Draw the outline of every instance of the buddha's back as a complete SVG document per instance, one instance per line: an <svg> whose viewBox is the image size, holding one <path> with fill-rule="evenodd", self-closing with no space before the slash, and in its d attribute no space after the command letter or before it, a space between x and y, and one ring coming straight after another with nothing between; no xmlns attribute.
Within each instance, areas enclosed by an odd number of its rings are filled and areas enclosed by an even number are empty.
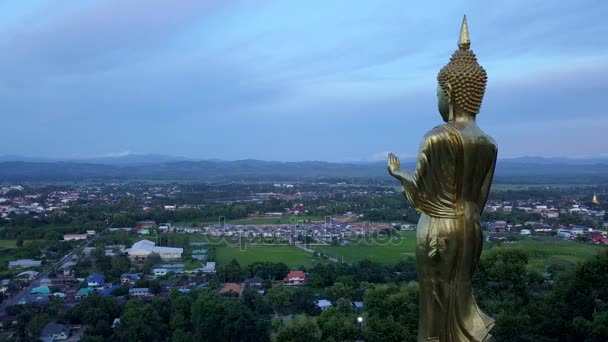
<svg viewBox="0 0 608 342"><path fill-rule="evenodd" d="M479 208L479 212L481 212L485 204L493 176L497 157L497 146L494 140L477 126L475 122L452 122L447 124L459 132L462 140L462 161L458 167L463 168L460 170L455 170L460 182L460 200L467 202L475 202Z"/></svg>

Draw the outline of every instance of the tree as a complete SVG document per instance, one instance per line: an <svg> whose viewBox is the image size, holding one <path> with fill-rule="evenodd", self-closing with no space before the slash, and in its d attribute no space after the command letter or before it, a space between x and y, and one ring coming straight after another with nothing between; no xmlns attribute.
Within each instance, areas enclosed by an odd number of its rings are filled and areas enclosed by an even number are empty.
<svg viewBox="0 0 608 342"><path fill-rule="evenodd" d="M232 259L227 265L220 269L220 279L222 279L226 282L235 282L243 280L243 273L239 263L236 259Z"/></svg>
<svg viewBox="0 0 608 342"><path fill-rule="evenodd" d="M306 287L299 287L294 289L291 296L291 307L295 313L303 313L312 316L318 315L320 313L320 309L315 303L315 297L314 292L310 289Z"/></svg>
<svg viewBox="0 0 608 342"><path fill-rule="evenodd" d="M255 341L263 338L264 334L257 331L257 324L252 314L243 303L236 298L228 296L221 296L213 292L205 292L196 300L192 306L192 325L194 329L195 340L202 341Z"/></svg>
<svg viewBox="0 0 608 342"><path fill-rule="evenodd" d="M317 318L317 322L322 332L323 341L354 341L362 335L359 328L357 325L357 316L352 313L352 307L350 302L340 299L339 308L333 307L326 310ZM347 306L351 311L346 310Z"/></svg>
<svg viewBox="0 0 608 342"><path fill-rule="evenodd" d="M293 319L284 324L278 329L277 333L273 335L272 340L274 342L309 342L322 341L322 333L314 318L312 318L306 315L296 315Z"/></svg>
<svg viewBox="0 0 608 342"><path fill-rule="evenodd" d="M290 301L290 294L287 288L281 283L280 283L268 291L268 295L267 296L270 303L275 312L280 313L289 305Z"/></svg>
<svg viewBox="0 0 608 342"><path fill-rule="evenodd" d="M366 340L373 340L378 341L382 340L393 341L415 340L417 333L418 326L419 295L419 287L416 282L412 282L402 287L390 284L376 285L367 290L364 299L364 306L368 316L366 322L366 326L365 330Z"/></svg>
<svg viewBox="0 0 608 342"><path fill-rule="evenodd" d="M332 301L336 301L341 298L344 298L348 300L352 299L354 292L351 286L348 286L337 282L329 288L330 297Z"/></svg>

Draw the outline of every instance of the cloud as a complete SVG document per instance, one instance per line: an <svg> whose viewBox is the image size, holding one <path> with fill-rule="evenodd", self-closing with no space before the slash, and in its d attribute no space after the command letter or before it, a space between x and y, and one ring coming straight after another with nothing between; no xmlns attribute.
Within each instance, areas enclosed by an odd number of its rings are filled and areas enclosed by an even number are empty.
<svg viewBox="0 0 608 342"><path fill-rule="evenodd" d="M199 158L303 160L374 159L379 151L402 151L404 156L415 155L422 134L441 122L436 110L435 77L455 48L462 11L468 14L474 50L489 74L489 84L479 120L482 127L498 137L509 154L575 152L582 142L551 137L552 144L544 144L528 127L543 131L542 125L578 138L585 135L584 124L601 118L608 71L608 27L604 24L608 3L595 1L567 2L523 1L501 2L461 1L443 5L441 12L433 11L433 3L404 4L398 1L359 2L345 1L295 3L279 1L256 2L183 0L178 2L113 0L60 6L40 7L16 11L14 16L31 13L0 28L0 110L3 114L4 139L0 139L1 150L30 155L99 155L111 151L176 154Z"/></svg>

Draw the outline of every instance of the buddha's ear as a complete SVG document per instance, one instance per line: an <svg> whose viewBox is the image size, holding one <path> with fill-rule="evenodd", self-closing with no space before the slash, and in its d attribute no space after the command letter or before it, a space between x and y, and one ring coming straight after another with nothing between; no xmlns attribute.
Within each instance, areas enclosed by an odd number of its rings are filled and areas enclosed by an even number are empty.
<svg viewBox="0 0 608 342"><path fill-rule="evenodd" d="M450 102L452 101L452 87L450 83L448 82L446 82L444 86L444 90Z"/></svg>

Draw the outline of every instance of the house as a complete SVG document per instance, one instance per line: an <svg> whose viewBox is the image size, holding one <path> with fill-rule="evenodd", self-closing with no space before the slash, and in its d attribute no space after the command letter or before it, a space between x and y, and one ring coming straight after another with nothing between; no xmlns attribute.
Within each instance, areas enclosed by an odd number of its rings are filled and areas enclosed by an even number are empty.
<svg viewBox="0 0 608 342"><path fill-rule="evenodd" d="M133 284L140 279L140 276L138 274L132 273L126 273L121 275L121 283L126 284L124 283Z"/></svg>
<svg viewBox="0 0 608 342"><path fill-rule="evenodd" d="M528 236L531 235L531 231L528 229L523 229L520 231L520 235Z"/></svg>
<svg viewBox="0 0 608 342"><path fill-rule="evenodd" d="M240 295L242 289L240 284L235 283L224 283L218 292L220 294L237 293L235 294Z"/></svg>
<svg viewBox="0 0 608 342"><path fill-rule="evenodd" d="M114 329L120 324L120 318L115 318L113 321L111 328Z"/></svg>
<svg viewBox="0 0 608 342"><path fill-rule="evenodd" d="M363 307L363 301L353 301L353 305L356 311L357 310L361 310Z"/></svg>
<svg viewBox="0 0 608 342"><path fill-rule="evenodd" d="M157 254L164 260L176 260L181 259L183 252L183 248L165 247L161 247L155 246L154 242L144 239L133 244L131 248L126 249L125 252L128 253L129 257L132 261L140 261L145 259L152 254Z"/></svg>
<svg viewBox="0 0 608 342"><path fill-rule="evenodd" d="M164 268L155 268L153 271L154 276L157 277L162 276L166 276L168 272L168 269Z"/></svg>
<svg viewBox="0 0 608 342"><path fill-rule="evenodd" d="M216 271L216 263L214 262L207 262L205 266L201 269L203 273L215 273Z"/></svg>
<svg viewBox="0 0 608 342"><path fill-rule="evenodd" d="M49 277L44 277L40 279L40 286L46 285L47 286L52 286L53 282Z"/></svg>
<svg viewBox="0 0 608 342"><path fill-rule="evenodd" d="M119 285L115 285L113 286L112 286L103 290L102 290L100 294L103 296L109 296L116 290L120 288L120 286Z"/></svg>
<svg viewBox="0 0 608 342"><path fill-rule="evenodd" d="M317 301L316 305L323 311L327 309L332 306L332 305L331 301L323 299L321 299Z"/></svg>
<svg viewBox="0 0 608 342"><path fill-rule="evenodd" d="M139 227L143 229L148 229L152 228L156 225L156 221L146 220L145 221L141 221L137 222L137 227Z"/></svg>
<svg viewBox="0 0 608 342"><path fill-rule="evenodd" d="M9 269L18 268L22 268L37 267L41 266L42 261L30 259L21 259L19 260L13 261L9 261L8 265Z"/></svg>
<svg viewBox="0 0 608 342"><path fill-rule="evenodd" d="M130 289L129 290L129 295L133 297L142 298L148 297L152 295L149 289L150 288L132 288Z"/></svg>
<svg viewBox="0 0 608 342"><path fill-rule="evenodd" d="M31 290L30 294L35 295L33 294L38 294L49 295L51 292L48 286L44 285L45 286L36 287Z"/></svg>
<svg viewBox="0 0 608 342"><path fill-rule="evenodd" d="M50 300L49 296L45 294L29 294L17 303L21 305L26 304L31 304L39 306L43 306L49 304Z"/></svg>
<svg viewBox="0 0 608 342"><path fill-rule="evenodd" d="M63 238L66 241L70 241L85 240L88 238L88 234L65 234L64 233Z"/></svg>
<svg viewBox="0 0 608 342"><path fill-rule="evenodd" d="M105 278L103 274L97 273L95 273L90 275L86 278L87 286L90 287L103 287L105 284Z"/></svg>
<svg viewBox="0 0 608 342"><path fill-rule="evenodd" d="M288 275L283 280L286 285L295 285L306 284L308 280L306 276L303 271L297 270L295 271L290 271Z"/></svg>
<svg viewBox="0 0 608 342"><path fill-rule="evenodd" d="M250 287L261 288L263 285L264 280L263 279L258 277L253 277L255 278L252 278L245 280L245 286Z"/></svg>
<svg viewBox="0 0 608 342"><path fill-rule="evenodd" d="M49 342L62 340L66 340L69 335L69 327L66 325L51 322L44 327L40 336L41 341Z"/></svg>
<svg viewBox="0 0 608 342"><path fill-rule="evenodd" d="M15 278L25 280L29 280L29 281L33 280L38 276L39 272L33 271L26 271L16 275Z"/></svg>
<svg viewBox="0 0 608 342"><path fill-rule="evenodd" d="M10 283L10 279L3 279L0 283L0 292L4 293L8 291Z"/></svg>
<svg viewBox="0 0 608 342"><path fill-rule="evenodd" d="M94 288L87 287L86 288L82 288L78 290L78 291L75 295L75 299L81 299L87 296L96 290L92 289Z"/></svg>

